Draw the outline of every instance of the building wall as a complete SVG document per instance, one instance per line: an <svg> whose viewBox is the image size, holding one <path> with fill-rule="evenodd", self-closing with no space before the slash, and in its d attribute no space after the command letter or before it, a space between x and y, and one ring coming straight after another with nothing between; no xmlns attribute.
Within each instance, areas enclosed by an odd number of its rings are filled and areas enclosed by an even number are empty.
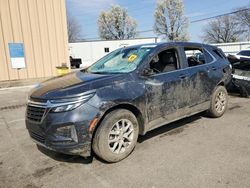
<svg viewBox="0 0 250 188"><path fill-rule="evenodd" d="M247 49L249 49L250 51L250 42L237 42L233 43L226 43L212 44L222 49L224 53L228 55L229 54L235 54L242 50Z"/></svg>
<svg viewBox="0 0 250 188"><path fill-rule="evenodd" d="M107 48L109 49L109 52L111 52L119 48L126 46L133 45L150 43L154 43L159 42L157 38L142 38L138 39L121 40L97 41L90 41L82 42L70 43L69 46L70 51L70 55L75 58L81 58L82 60L82 67L87 67L89 66L107 54L108 52L105 52L104 49Z"/></svg>
<svg viewBox="0 0 250 188"><path fill-rule="evenodd" d="M48 77L56 75L56 66L60 66L63 62L69 65L67 34L66 13L65 0L0 0L0 81L5 80L12 80L32 78ZM12 69L8 43L23 43L24 48L26 68L18 70L13 68Z"/></svg>

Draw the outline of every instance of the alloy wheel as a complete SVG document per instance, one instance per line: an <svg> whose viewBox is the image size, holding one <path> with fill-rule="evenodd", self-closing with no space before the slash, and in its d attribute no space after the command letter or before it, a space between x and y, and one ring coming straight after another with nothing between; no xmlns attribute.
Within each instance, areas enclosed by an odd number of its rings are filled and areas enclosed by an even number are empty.
<svg viewBox="0 0 250 188"><path fill-rule="evenodd" d="M131 144L133 140L134 136L134 127L132 123L132 122L127 119L121 119L114 124L109 134L108 139L109 148L113 153L120 154L126 151L126 150Z"/></svg>
<svg viewBox="0 0 250 188"><path fill-rule="evenodd" d="M217 112L221 114L225 110L226 106L226 99L227 101L226 96L227 95L223 92L219 92L216 97L215 102L215 108Z"/></svg>

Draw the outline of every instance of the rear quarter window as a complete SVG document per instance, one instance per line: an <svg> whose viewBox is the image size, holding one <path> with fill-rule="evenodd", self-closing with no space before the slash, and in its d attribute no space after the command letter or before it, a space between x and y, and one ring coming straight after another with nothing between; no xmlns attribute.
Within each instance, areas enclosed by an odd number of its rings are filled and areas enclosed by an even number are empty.
<svg viewBox="0 0 250 188"><path fill-rule="evenodd" d="M218 49L213 49L213 52L217 58L226 59L226 55L224 54L222 50Z"/></svg>
<svg viewBox="0 0 250 188"><path fill-rule="evenodd" d="M213 59L212 55L209 55L211 54L206 51L208 50L204 50L205 57L206 59L206 63L210 63L214 61L214 57Z"/></svg>

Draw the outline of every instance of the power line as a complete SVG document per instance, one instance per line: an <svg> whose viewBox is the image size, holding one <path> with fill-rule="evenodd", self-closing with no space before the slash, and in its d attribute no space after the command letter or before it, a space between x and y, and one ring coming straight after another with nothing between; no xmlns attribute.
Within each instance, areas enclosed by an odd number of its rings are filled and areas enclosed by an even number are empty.
<svg viewBox="0 0 250 188"><path fill-rule="evenodd" d="M97 21L95 22L88 20L86 20L88 21L84 23L84 26L87 27L93 27L91 26L97 25ZM234 11L234 12L224 14L212 17L209 18L210 19L222 16L224 15L237 13L238 11ZM190 23L195 23L201 21L207 20L208 18L203 18L205 19L191 21ZM136 16L137 18L141 16L143 16L146 14L141 14L141 13L137 16ZM239 12L242 11L248 10L250 8L246 9L239 10ZM131 11L131 9L127 9L129 12L132 12L136 9L134 9ZM129 4L125 5L127 4L123 5L120 6L131 6L132 4L131 5ZM191 16L188 18L196 17L198 16ZM143 13L145 13L149 12L147 11L145 12ZM143 33L144 31L143 32L139 32L139 33ZM82 21L85 19L81 19ZM146 7L141 8L143 9ZM132 15L135 16L135 15L136 14ZM207 6L206 9L208 8ZM132 7L134 7L133 5ZM203 10L205 10L204 8Z"/></svg>
<svg viewBox="0 0 250 188"><path fill-rule="evenodd" d="M150 30L145 30L136 32L139 34L140 33L145 33L153 31L152 29Z"/></svg>
<svg viewBox="0 0 250 188"><path fill-rule="evenodd" d="M116 4L122 7L125 7L129 13L139 13L137 14L133 14L133 16L136 15L141 15L141 11L141 10L146 9L148 9L148 7L144 6L139 8L138 5L139 4L129 3L122 4L118 3L120 4ZM84 13L81 13L82 16L87 16L92 13L96 13L96 10L84 10ZM147 1L143 1L143 3L149 4L153 4L152 3L156 6L155 2ZM204 9L200 9L201 12L201 10L205 10L210 9L208 8L213 6L209 6ZM217 3L213 3L215 4L210 4L214 6L217 5L219 4ZM153 9L152 12L150 10L150 13L155 13ZM188 18L196 17L198 16L192 16ZM220 3L222 3L226 1L227 1L229 0L225 0ZM87 22L88 21L90 20L86 18ZM71 10L68 7L69 11ZM105 9L101 10L104 11L105 11ZM86 19L82 19L80 20L84 20ZM143 13L142 15L145 16ZM140 11L137 10L139 9Z"/></svg>
<svg viewBox="0 0 250 188"><path fill-rule="evenodd" d="M133 16L139 18L137 17L145 16L145 14L150 13L154 13L154 11L150 12L152 11L145 11L142 15L141 10L145 10L149 8L145 6L139 8L140 11L138 11L138 5L137 5L133 3L129 3L127 4L117 4L120 5L122 7L126 7L126 8L130 14L131 12ZM83 21L85 26L92 26L97 24L97 21L94 22L86 18L81 18L81 21ZM86 11L85 9L84 13L81 13L81 16L86 16L92 13L95 13L96 11L97 10L92 11L94 10L88 10ZM149 2L144 1L143 2L148 4L149 3L151 4L153 2ZM207 10L210 6L204 9L200 9L200 11L203 10ZM191 18L196 17L198 16L190 16L187 18ZM212 4L213 6L218 5L218 3L214 4ZM229 0L224 0L227 1ZM75 16L78 17L80 16ZM223 0L222 2L224 2ZM132 10L131 8L132 6Z"/></svg>
<svg viewBox="0 0 250 188"><path fill-rule="evenodd" d="M245 8L247 9L243 9L235 11L234 11L227 13L222 14L214 16L201 19L191 21L190 23L195 23L204 21L213 19L229 15L234 14L241 12L242 12L250 10L250 8ZM138 31L137 34L146 33L154 31L153 29L148 29L150 30L146 30ZM98 38L97 38L95 39L100 39ZM90 40L89 38L88 40Z"/></svg>
<svg viewBox="0 0 250 188"><path fill-rule="evenodd" d="M202 19L192 21L189 23L195 23L208 20L217 18L228 15L234 14L245 11L250 10L250 8L245 8L247 9L243 9L227 13L214 16ZM155 30L142 30L144 31L139 31L136 33L140 33L151 32Z"/></svg>
<svg viewBox="0 0 250 188"><path fill-rule="evenodd" d="M231 12L223 14L222 14L215 16L202 19L198 19L198 20L191 21L191 23L195 23L208 20L217 18L229 15L234 14L245 11L250 10L250 8L245 8L247 9L243 9Z"/></svg>

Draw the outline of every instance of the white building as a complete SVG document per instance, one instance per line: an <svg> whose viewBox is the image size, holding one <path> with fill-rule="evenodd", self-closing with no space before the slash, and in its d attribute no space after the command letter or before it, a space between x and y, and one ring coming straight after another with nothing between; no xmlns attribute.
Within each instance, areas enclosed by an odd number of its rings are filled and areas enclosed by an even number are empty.
<svg viewBox="0 0 250 188"><path fill-rule="evenodd" d="M113 51L119 48L128 46L133 45L151 43L155 43L160 42L158 38L153 37L151 38L143 38L124 40L106 40L86 41L73 43L69 43L69 45L70 55L74 58L81 58L82 60L82 67L87 67L89 66L104 56L108 53Z"/></svg>
<svg viewBox="0 0 250 188"><path fill-rule="evenodd" d="M226 55L231 54L235 54L242 50L249 49L250 49L250 42L237 42L233 43L225 43L211 44L216 46L220 48L221 48Z"/></svg>

